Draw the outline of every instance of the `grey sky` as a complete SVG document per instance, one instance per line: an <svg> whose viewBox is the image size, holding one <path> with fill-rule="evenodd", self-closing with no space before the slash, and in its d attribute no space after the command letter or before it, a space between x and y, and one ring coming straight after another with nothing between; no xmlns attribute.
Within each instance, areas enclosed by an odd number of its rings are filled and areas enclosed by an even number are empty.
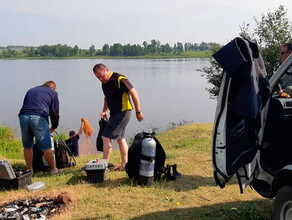
<svg viewBox="0 0 292 220"><path fill-rule="evenodd" d="M253 16L260 19L262 13L274 12L282 3L288 11L288 18L292 23L292 0L246 0L242 1L232 0L151 0L144 1L133 0L0 0L0 25L1 29L0 40L0 46L17 45L37 46L46 44L51 45L59 43L72 46L77 45L82 48L89 48L91 44L100 49L106 43L138 44L142 45L143 41L150 43L152 39L158 40L163 44L168 43L173 44L177 42L185 43L213 42L224 44L238 35L240 26L243 22L254 24Z"/></svg>

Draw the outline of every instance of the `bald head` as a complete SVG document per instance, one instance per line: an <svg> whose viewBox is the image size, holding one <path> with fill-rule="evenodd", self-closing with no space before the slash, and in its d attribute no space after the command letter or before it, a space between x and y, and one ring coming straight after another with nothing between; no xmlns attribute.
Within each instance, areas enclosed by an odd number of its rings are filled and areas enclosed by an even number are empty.
<svg viewBox="0 0 292 220"><path fill-rule="evenodd" d="M55 91L56 90L56 86L55 82L50 80L51 81L47 81L43 84L46 85L50 86L49 87Z"/></svg>

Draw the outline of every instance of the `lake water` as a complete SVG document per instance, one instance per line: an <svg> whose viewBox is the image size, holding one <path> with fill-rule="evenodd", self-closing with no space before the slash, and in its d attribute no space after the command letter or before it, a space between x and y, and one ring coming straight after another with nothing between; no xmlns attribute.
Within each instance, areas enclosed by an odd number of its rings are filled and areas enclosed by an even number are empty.
<svg viewBox="0 0 292 220"><path fill-rule="evenodd" d="M202 59L192 58L190 59L91 59L69 60L0 60L1 77L0 96L1 103L0 108L0 124L15 127L19 136L18 112L22 105L23 99L26 92L29 88L42 84L48 80L54 80L57 85L57 91L59 95L60 105L60 124L57 130L60 133L66 133L70 130L78 131L80 124L80 118L86 117L95 130L93 136L96 137L98 130L98 122L103 105L103 95L100 82L94 75L92 71L93 66L97 63L104 63L111 70L126 75L138 92L141 103L141 108L145 117L144 121L139 123L136 118L134 113L127 128L126 138L131 139L138 132L156 128L159 131L167 130L172 122L179 123L183 121L205 123L213 122L215 109L216 101L209 98L209 94L205 88L210 86L197 70L210 65L208 59Z"/></svg>

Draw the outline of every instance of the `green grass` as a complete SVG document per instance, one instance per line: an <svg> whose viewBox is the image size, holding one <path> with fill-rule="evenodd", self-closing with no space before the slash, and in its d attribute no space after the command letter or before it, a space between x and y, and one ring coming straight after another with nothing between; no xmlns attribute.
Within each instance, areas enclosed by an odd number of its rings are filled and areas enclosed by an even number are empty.
<svg viewBox="0 0 292 220"><path fill-rule="evenodd" d="M5 126L1 126L0 129L0 140L4 139L9 140L13 140L15 137L15 131L10 127Z"/></svg>
<svg viewBox="0 0 292 220"><path fill-rule="evenodd" d="M1 155L6 158L9 159L22 159L23 157L22 152L22 144L21 140L11 140L9 141L4 139L3 141L1 138L0 143L0 155ZM1 160L1 156L0 157Z"/></svg>
<svg viewBox="0 0 292 220"><path fill-rule="evenodd" d="M15 139L15 131L10 127L9 127L4 126L0 127L0 155L8 159L21 159L23 158L22 153L22 144L20 139ZM0 158L1 160L1 156Z"/></svg>
<svg viewBox="0 0 292 220"><path fill-rule="evenodd" d="M70 138L69 137L67 134L61 133L60 132L59 136L55 134L53 135L53 139L56 140L66 140ZM60 139L61 136L61 139Z"/></svg>
<svg viewBox="0 0 292 220"><path fill-rule="evenodd" d="M234 177L224 189L215 186L214 181L211 160L211 150L212 124L190 124L176 127L171 130L162 133L156 136L164 148L167 156L166 164L177 164L178 171L182 173L182 177L175 181L166 181L162 180L149 187L138 186L130 180L125 172L106 172L104 183L90 184L86 182L86 172L80 170L90 159L101 158L101 154L89 155L76 158L78 166L63 169L63 174L53 176L46 173L35 173L32 178L33 182L41 181L45 183L45 189L32 193L25 189L0 191L0 204L18 199L40 196L49 196L53 197L62 192L67 193L72 200L64 212L57 215L51 219L166 219L193 219L204 220L217 219L222 220L243 219L271 219L273 201L263 198L250 188L246 189L244 194L240 194L237 182ZM119 151L112 151L111 162L120 163ZM23 159L8 160L15 166L24 167Z"/></svg>

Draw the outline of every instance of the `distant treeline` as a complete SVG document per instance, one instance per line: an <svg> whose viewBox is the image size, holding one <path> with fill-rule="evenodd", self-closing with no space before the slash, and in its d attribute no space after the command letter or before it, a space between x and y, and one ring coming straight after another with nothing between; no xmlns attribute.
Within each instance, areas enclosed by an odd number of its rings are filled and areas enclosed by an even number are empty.
<svg viewBox="0 0 292 220"><path fill-rule="evenodd" d="M182 43L178 42L171 47L169 43L161 44L160 41L152 40L150 44L144 41L142 45L136 44L129 44L123 45L119 43L115 43L112 45L106 44L100 49L95 49L95 45L91 45L88 49L81 49L76 45L73 47L59 44L55 45L44 45L37 47L15 46L0 47L0 57L6 58L15 57L59 57L82 56L131 56L154 55L163 55L180 54L186 51L203 51L210 50L214 46L218 46L218 43L211 43L201 42L200 44L196 43Z"/></svg>

